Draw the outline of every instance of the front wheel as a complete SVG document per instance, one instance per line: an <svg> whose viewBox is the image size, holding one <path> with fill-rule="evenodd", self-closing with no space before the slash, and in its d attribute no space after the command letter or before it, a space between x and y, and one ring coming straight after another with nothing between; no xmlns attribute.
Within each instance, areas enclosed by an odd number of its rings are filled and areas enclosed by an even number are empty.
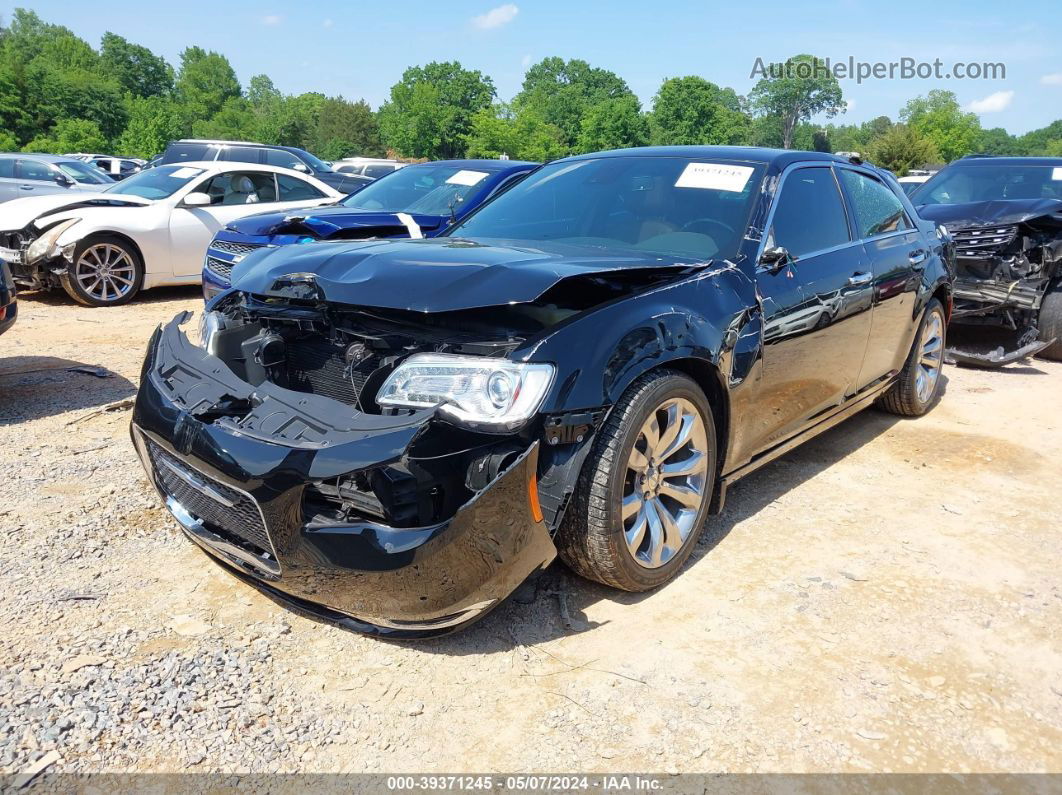
<svg viewBox="0 0 1062 795"><path fill-rule="evenodd" d="M73 299L84 305L96 307L121 305L130 301L142 286L144 274L143 264L138 254L130 244L118 237L97 235L81 241L75 249L73 260L60 278L64 289Z"/></svg>
<svg viewBox="0 0 1062 795"><path fill-rule="evenodd" d="M941 384L941 372L946 341L946 322L943 307L935 297L929 303L925 311L911 350L896 380L880 399L879 405L887 412L901 416L921 416L928 412L938 397Z"/></svg>
<svg viewBox="0 0 1062 795"><path fill-rule="evenodd" d="M702 390L691 378L674 370L657 370L636 379L613 408L593 444L557 538L559 554L570 567L587 578L628 591L647 591L673 578L689 556L706 520L716 472L716 437L711 408Z"/></svg>
<svg viewBox="0 0 1062 795"><path fill-rule="evenodd" d="M1046 341L1055 340L1052 344L1041 351L1038 355L1044 358L1055 361L1062 361L1062 281L1055 281L1049 288L1042 301L1038 319L1039 339Z"/></svg>

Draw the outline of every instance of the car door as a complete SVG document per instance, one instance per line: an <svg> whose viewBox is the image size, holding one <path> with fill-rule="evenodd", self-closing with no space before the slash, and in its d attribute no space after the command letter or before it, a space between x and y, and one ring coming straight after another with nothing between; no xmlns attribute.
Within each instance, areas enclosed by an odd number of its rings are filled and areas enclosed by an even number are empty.
<svg viewBox="0 0 1062 795"><path fill-rule="evenodd" d="M4 202L18 197L19 192L18 185L15 175L15 158L3 157L0 160L0 202Z"/></svg>
<svg viewBox="0 0 1062 795"><path fill-rule="evenodd" d="M309 182L290 175L276 175L270 171L226 171L209 177L189 192L207 193L212 199L211 205L190 207L180 201L171 213L170 232L174 276L186 276L200 273L207 247L217 232L231 222L249 215L278 210L315 206L330 199ZM299 183L293 198L283 201L278 199L277 176ZM293 195L290 187L286 192L282 187L281 198Z"/></svg>
<svg viewBox="0 0 1062 795"><path fill-rule="evenodd" d="M25 158L17 158L15 165L18 197L34 196L61 192L69 189L56 182L57 171L48 164L37 160Z"/></svg>
<svg viewBox="0 0 1062 795"><path fill-rule="evenodd" d="M833 170L828 164L798 167L785 173L772 209L763 251L784 248L788 257L770 263L762 255L756 276L764 323L762 363L756 399L750 409L757 416L747 425L753 435L745 441L746 452L755 453L784 440L859 389L858 380L870 331L871 266L862 245L852 237L847 214Z"/></svg>
<svg viewBox="0 0 1062 795"><path fill-rule="evenodd" d="M921 234L915 227L900 200L886 183L876 176L858 169L842 167L837 172L848 201L857 236L862 240L872 266L873 280L872 300L874 305L870 336L860 378L861 383L870 383L900 369L912 343L915 327L914 309L922 273L931 253Z"/></svg>

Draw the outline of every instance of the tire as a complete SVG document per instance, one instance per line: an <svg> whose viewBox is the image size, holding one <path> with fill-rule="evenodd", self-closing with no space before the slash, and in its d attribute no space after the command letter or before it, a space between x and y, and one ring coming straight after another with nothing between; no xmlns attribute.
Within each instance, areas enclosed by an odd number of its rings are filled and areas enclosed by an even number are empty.
<svg viewBox="0 0 1062 795"><path fill-rule="evenodd" d="M879 400L879 405L883 410L896 415L910 417L922 416L930 410L939 396L942 382L941 375L946 338L946 320L942 304L935 297L927 305L907 359L896 380ZM928 384L924 378L932 379Z"/></svg>
<svg viewBox="0 0 1062 795"><path fill-rule="evenodd" d="M624 590L636 592L652 589L671 579L687 560L705 523L715 483L717 450L712 409L702 390L690 377L672 370L660 369L641 376L624 392L595 438L556 540L560 557L580 576ZM660 433L655 455L644 429L655 416ZM668 451L666 443L671 422L678 421L678 440L688 440ZM624 518L621 503L625 498L635 511ZM676 473L666 477L661 467L667 465ZM647 464L640 469L631 468L637 460Z"/></svg>
<svg viewBox="0 0 1062 795"><path fill-rule="evenodd" d="M1056 280L1049 287L1042 301L1038 319L1039 339L1044 340L1055 339L1054 343L1039 352L1038 356L1055 361L1062 361L1062 280Z"/></svg>
<svg viewBox="0 0 1062 795"><path fill-rule="evenodd" d="M94 307L118 306L129 302L141 289L144 277L143 263L136 249L120 237L108 235L93 235L79 242L75 250L73 260L60 278L64 289L74 300L84 305Z"/></svg>

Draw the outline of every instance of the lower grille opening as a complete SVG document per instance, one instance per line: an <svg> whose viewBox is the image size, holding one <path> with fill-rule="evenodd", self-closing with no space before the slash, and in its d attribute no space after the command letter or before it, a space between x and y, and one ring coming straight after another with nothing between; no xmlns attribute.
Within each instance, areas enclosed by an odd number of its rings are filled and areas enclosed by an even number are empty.
<svg viewBox="0 0 1062 795"><path fill-rule="evenodd" d="M213 532L225 540L259 557L274 561L271 543L257 505L246 495L192 469L151 440L147 440L147 448L155 473L164 492L175 500Z"/></svg>

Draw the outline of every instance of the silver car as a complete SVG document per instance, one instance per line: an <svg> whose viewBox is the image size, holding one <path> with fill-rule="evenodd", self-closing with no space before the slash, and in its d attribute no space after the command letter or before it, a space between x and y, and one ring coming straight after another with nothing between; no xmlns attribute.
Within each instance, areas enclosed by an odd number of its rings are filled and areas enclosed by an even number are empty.
<svg viewBox="0 0 1062 795"><path fill-rule="evenodd" d="M44 154L0 153L0 202L5 202L13 199L69 191L79 191L98 192L113 184L114 180L91 164L70 157Z"/></svg>

